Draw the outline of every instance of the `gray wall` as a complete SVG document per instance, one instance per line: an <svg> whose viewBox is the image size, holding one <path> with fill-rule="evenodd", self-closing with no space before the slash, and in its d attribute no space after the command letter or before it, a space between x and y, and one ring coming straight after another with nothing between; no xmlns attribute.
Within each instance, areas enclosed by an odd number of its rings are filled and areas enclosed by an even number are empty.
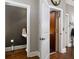
<svg viewBox="0 0 79 59"><path fill-rule="evenodd" d="M31 6L31 11L30 20L30 24L31 28L30 26L31 30L29 31L31 31L30 35L31 37L30 38L31 42L30 40L31 45L30 43L30 49L31 51L35 51L38 50L38 0L8 0L10 1L14 1L22 3L27 4Z"/></svg>
<svg viewBox="0 0 79 59"><path fill-rule="evenodd" d="M6 25L6 30L5 28L6 35L6 39L5 37L6 41L6 47L10 47L11 45L11 40L14 40L14 43L13 43L15 46L20 45L25 45L26 43L26 38L22 37L22 29L27 27L26 26L27 21L26 23L27 19L27 14L26 16L27 10L25 9L12 6L7 5L4 7L6 7L5 11L6 13L5 17L6 15L6 23L5 21Z"/></svg>

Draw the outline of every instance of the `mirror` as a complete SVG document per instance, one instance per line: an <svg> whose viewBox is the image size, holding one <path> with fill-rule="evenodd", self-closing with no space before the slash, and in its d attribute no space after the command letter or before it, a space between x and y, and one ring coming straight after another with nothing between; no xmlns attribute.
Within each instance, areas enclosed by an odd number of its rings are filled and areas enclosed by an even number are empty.
<svg viewBox="0 0 79 59"><path fill-rule="evenodd" d="M21 59L22 57L21 58L22 54L26 55L25 58L27 55L26 56L27 52L26 53L27 46L27 35L26 37L27 33L27 9L26 8L16 7L18 6L7 5L6 3L5 8L5 12L6 12L5 16L6 20L5 18L6 22L5 21L6 25L5 23L6 29L6 31L5 29L6 34L5 37L6 35L5 41L6 42L5 45L6 50L5 48L6 59L9 59L11 57L13 59L20 58ZM14 57L15 55L16 57L17 58Z"/></svg>
<svg viewBox="0 0 79 59"><path fill-rule="evenodd" d="M39 59L38 56L35 56L31 57L30 52L30 48L31 50L30 45L30 6L20 3L14 2L8 2L10 1L6 2L5 9L5 21L6 19L5 24L6 22L5 27L5 33L6 31L5 38L5 58L8 59Z"/></svg>

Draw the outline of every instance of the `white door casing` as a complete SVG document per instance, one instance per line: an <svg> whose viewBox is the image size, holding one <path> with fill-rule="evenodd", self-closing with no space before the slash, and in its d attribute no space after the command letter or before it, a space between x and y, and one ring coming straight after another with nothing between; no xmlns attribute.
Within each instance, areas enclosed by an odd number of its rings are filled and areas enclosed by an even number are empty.
<svg viewBox="0 0 79 59"><path fill-rule="evenodd" d="M63 9L50 5L49 6L49 7L51 10L60 12L59 25L59 52L61 53L65 53L66 51L65 45L63 37L64 37L63 33L64 34L63 30L64 32L63 27Z"/></svg>

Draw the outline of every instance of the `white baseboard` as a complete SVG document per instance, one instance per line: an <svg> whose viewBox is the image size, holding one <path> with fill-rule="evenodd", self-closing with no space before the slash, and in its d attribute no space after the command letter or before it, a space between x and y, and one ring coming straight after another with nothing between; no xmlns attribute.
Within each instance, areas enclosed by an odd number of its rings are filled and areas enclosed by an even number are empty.
<svg viewBox="0 0 79 59"><path fill-rule="evenodd" d="M37 56L40 57L40 52L38 51L34 51L32 52L28 52L30 53L26 56L31 57ZM14 46L14 49L13 50L21 49L26 48L26 45L20 45L18 46ZM6 47L5 49L6 53L8 51L12 51L12 47ZM27 52L27 49L26 50Z"/></svg>
<svg viewBox="0 0 79 59"><path fill-rule="evenodd" d="M30 52L30 55L29 53L28 57L32 57L36 56L40 57L40 55L39 51L32 51L34 52Z"/></svg>
<svg viewBox="0 0 79 59"><path fill-rule="evenodd" d="M52 55L56 53L57 52L54 52L50 53L50 55Z"/></svg>
<svg viewBox="0 0 79 59"><path fill-rule="evenodd" d="M65 48L61 50L61 53L66 53L66 48Z"/></svg>
<svg viewBox="0 0 79 59"><path fill-rule="evenodd" d="M22 49L22 48L26 48L26 45L20 45L18 46L14 46L14 49L13 50ZM5 51L12 51L12 48L13 47L7 47L6 46Z"/></svg>

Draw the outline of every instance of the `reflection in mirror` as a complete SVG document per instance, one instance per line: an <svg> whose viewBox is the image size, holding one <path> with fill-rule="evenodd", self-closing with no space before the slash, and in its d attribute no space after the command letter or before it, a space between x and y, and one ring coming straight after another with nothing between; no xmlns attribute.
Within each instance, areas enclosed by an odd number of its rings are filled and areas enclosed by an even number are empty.
<svg viewBox="0 0 79 59"><path fill-rule="evenodd" d="M27 37L26 28L23 28L22 31L22 35L23 37Z"/></svg>

